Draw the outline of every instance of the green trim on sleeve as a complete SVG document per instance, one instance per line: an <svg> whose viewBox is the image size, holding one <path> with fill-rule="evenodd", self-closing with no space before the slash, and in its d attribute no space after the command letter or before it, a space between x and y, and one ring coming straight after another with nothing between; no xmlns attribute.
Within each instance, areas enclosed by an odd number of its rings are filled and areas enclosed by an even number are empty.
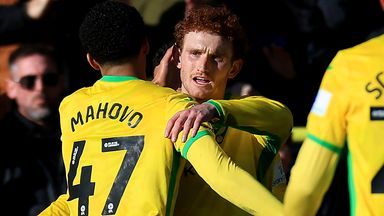
<svg viewBox="0 0 384 216"><path fill-rule="evenodd" d="M308 138L322 146L327 149L335 153L340 154L342 150L342 148L337 147L332 144L320 139L320 138L317 137L312 134L308 133L307 135L307 139Z"/></svg>
<svg viewBox="0 0 384 216"><path fill-rule="evenodd" d="M214 106L219 115L219 119L221 119L217 122L214 123L222 124L223 126L225 119L225 114L223 109L221 105L217 102L211 99L212 100L209 100L203 103L207 103L210 104Z"/></svg>
<svg viewBox="0 0 384 216"><path fill-rule="evenodd" d="M202 137L203 136L211 134L208 132L210 131L204 130L199 132L198 132L195 137L189 139L184 146L183 150L182 151L182 155L186 160L187 158L187 154L189 149L195 141Z"/></svg>

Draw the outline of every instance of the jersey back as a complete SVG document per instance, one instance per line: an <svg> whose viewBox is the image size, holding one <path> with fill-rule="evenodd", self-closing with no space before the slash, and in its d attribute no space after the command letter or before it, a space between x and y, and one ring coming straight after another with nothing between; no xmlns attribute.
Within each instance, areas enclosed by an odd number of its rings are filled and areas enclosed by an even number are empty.
<svg viewBox="0 0 384 216"><path fill-rule="evenodd" d="M91 87L81 89L64 99L60 107L60 118L62 131L63 153L67 176L69 197L68 201L71 215L118 215L122 213L126 215L164 215L169 214L174 197L175 186L183 161L175 150L172 142L164 137L165 126L168 120L178 111L190 106L193 102L183 94L176 94L173 90L159 87L149 82L132 78L132 80L116 82L99 80Z"/></svg>

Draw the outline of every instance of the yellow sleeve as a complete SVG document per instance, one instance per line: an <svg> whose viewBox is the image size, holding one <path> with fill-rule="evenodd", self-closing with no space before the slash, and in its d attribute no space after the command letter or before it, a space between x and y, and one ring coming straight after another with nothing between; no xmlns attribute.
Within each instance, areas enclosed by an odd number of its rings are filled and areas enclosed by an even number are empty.
<svg viewBox="0 0 384 216"><path fill-rule="evenodd" d="M70 215L70 211L68 205L67 206L68 195L66 194L64 194L60 196L53 202L43 211L38 215L41 216L61 216Z"/></svg>
<svg viewBox="0 0 384 216"><path fill-rule="evenodd" d="M197 172L210 186L214 190L221 196L242 209L253 215L282 215L282 203L277 199L260 183L248 173L235 164L216 143L213 137L208 132L200 131L195 137L187 141L183 149L183 156L187 158L193 166Z"/></svg>
<svg viewBox="0 0 384 216"><path fill-rule="evenodd" d="M339 152L325 147L313 141L312 139L306 138L300 150L294 166L291 171L291 175L284 198L284 211L285 215L306 216L316 215L318 209L322 201L323 196L330 186L337 164L339 156Z"/></svg>
<svg viewBox="0 0 384 216"><path fill-rule="evenodd" d="M278 137L284 143L290 135L293 125L293 117L291 112L287 106L277 101L266 98L262 96L249 96L240 99L222 100L210 100L206 102L214 105L219 114L220 119L219 124L232 127L249 132L253 134L263 135L270 134Z"/></svg>

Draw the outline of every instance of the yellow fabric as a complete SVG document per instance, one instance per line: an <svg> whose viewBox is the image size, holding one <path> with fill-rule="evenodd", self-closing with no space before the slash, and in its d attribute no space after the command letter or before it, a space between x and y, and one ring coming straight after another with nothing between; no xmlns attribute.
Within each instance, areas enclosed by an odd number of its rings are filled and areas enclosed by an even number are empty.
<svg viewBox="0 0 384 216"><path fill-rule="evenodd" d="M348 149L348 168L351 211L351 215L384 215L384 193L377 190L383 186L382 177L384 173L384 141L383 137L384 125L384 42L384 34L354 47L339 52L334 58L325 74L320 87L319 92L308 118L307 127L308 134L292 171L290 181L285 198L285 215L314 215L329 185L328 177L326 180L318 178L327 176L332 177L335 165L334 158L346 144ZM317 162L319 156L325 157Z"/></svg>
<svg viewBox="0 0 384 216"><path fill-rule="evenodd" d="M302 144L306 137L307 133L306 127L302 126L295 126L292 131L292 136L291 138L293 143L298 144Z"/></svg>
<svg viewBox="0 0 384 216"><path fill-rule="evenodd" d="M302 146L295 163L296 165L292 169L289 183L286 192L284 202L284 212L286 216L295 215L315 215L321 203L321 199L317 198L318 194L324 194L329 186L333 177L336 166L337 166L338 154L317 144L310 140L307 140L306 143L311 143ZM304 162L305 166L298 166ZM299 198L301 202L298 201Z"/></svg>
<svg viewBox="0 0 384 216"><path fill-rule="evenodd" d="M193 145L189 151L188 157L192 164L195 161L200 161L204 159L205 163L195 163L194 166L198 172L207 182L215 190L222 196L227 198L232 197L236 200L232 203L246 210L254 215L281 215L282 205L276 198L272 196L270 192L258 182L247 172L238 168L228 156L224 154L214 145ZM235 172L238 177L237 181L233 181L233 176ZM218 164L208 159L211 159L215 160L219 158L220 163ZM208 157L214 152L216 152L216 157ZM253 209L250 209L246 206L259 206ZM206 137L201 138L204 140L210 137ZM220 188L225 188L225 190L220 190ZM256 199L253 197L259 197Z"/></svg>
<svg viewBox="0 0 384 216"><path fill-rule="evenodd" d="M70 211L66 202L67 198L68 200L68 195L66 194L59 196L57 200L54 202L42 212L38 215L41 216L57 216L70 215Z"/></svg>
<svg viewBox="0 0 384 216"><path fill-rule="evenodd" d="M257 179L257 172L263 173L259 181L263 183L266 188L282 201L286 186L286 179L284 174L280 157L277 151L280 146L288 137L293 124L292 121L292 115L287 107L282 104L264 97L253 96L241 99L223 100L214 100L209 102L215 105L221 115L220 120L221 125L214 125L219 128L216 131L216 139L225 152L234 162ZM195 171L191 165L187 164L186 170L182 176L181 181L178 198L176 204L175 215L179 216L196 215L202 216L207 215L250 215L235 206L221 197L208 185L204 181ZM275 145L275 149L267 147ZM226 131L224 125L229 126ZM262 202L268 206L268 202Z"/></svg>
<svg viewBox="0 0 384 216"><path fill-rule="evenodd" d="M181 159L180 153L189 157L192 163L198 167L211 166L217 166L222 172L216 173L203 171L205 179L209 182L216 184L215 178L229 178L225 182L215 186L219 193L225 195L228 199L251 213L268 210L258 195L262 187L259 183L249 176L242 173L228 158L215 142L214 138L206 127L201 127L197 137L183 143L179 140L173 145L171 141L164 137L166 123L176 112L189 107L194 103L184 94L176 93L171 89L159 87L149 82L132 77L126 81L119 80L119 77L110 77L109 81L103 78L90 87L81 89L66 97L60 105L60 119L62 131L63 154L67 175L68 190L66 195L60 198L44 211L44 215L54 214L58 212L78 215L172 215L172 210L176 195L179 179L185 160ZM242 188L235 188L240 191L247 190L254 196L245 198L238 194L230 193L234 184ZM282 204L270 197L272 211L282 208ZM248 183L240 185L236 182ZM67 196L66 203L62 200ZM229 163L220 163L225 160Z"/></svg>

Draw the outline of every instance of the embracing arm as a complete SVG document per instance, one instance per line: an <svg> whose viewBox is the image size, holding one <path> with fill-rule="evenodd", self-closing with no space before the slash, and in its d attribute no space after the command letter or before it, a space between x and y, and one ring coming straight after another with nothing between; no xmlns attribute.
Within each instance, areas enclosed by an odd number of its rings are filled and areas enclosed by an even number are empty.
<svg viewBox="0 0 384 216"><path fill-rule="evenodd" d="M293 124L293 119L291 111L283 104L277 101L261 96L250 96L239 99L223 100L210 100L205 102L214 105L219 115L220 120L218 123L223 125L232 127L247 131L251 133L260 135L271 134L278 136L283 142L289 137Z"/></svg>
<svg viewBox="0 0 384 216"><path fill-rule="evenodd" d="M187 135L192 128L192 137L196 134L198 128L201 123L209 121L218 124L232 127L258 135L265 135L270 137L281 144L287 140L291 132L293 125L293 118L292 114L288 108L279 102L260 96L251 96L240 99L224 100L210 100L202 104L197 105L191 108L178 113L168 122L165 134L174 141L176 140L180 131L184 130L183 141L185 141Z"/></svg>
<svg viewBox="0 0 384 216"><path fill-rule="evenodd" d="M185 158L189 160L197 172L219 195L251 214L256 215L282 215L282 203L277 199L259 182L248 173L235 164L224 152L215 141L212 135L203 131L199 131L195 137L188 140L180 151Z"/></svg>

